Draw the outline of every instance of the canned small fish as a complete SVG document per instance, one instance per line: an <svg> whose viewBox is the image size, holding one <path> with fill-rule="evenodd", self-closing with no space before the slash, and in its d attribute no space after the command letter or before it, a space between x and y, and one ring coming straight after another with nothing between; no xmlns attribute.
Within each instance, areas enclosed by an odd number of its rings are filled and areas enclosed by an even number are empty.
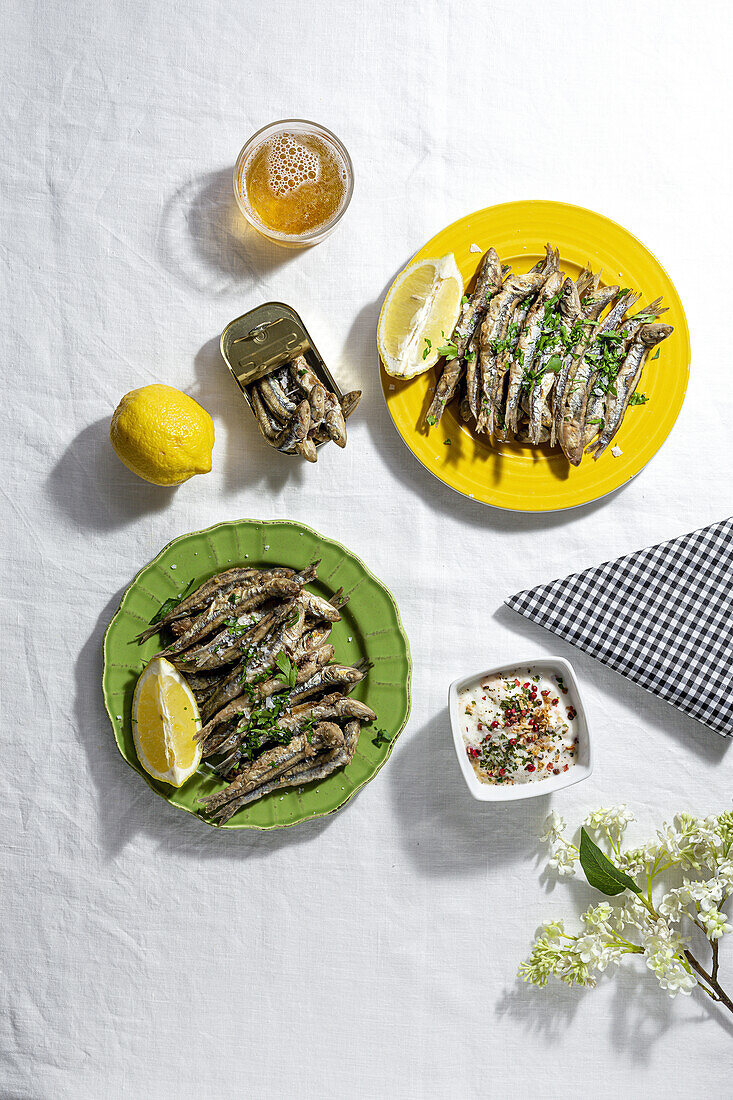
<svg viewBox="0 0 733 1100"><path fill-rule="evenodd" d="M346 420L355 409L362 393L358 389L344 395L331 375L299 315L285 303L269 302L252 310L231 322L222 333L220 344L222 356L254 415L261 433L268 443L285 454L303 457L312 462L317 461L317 449L329 440L344 448L346 442Z"/></svg>

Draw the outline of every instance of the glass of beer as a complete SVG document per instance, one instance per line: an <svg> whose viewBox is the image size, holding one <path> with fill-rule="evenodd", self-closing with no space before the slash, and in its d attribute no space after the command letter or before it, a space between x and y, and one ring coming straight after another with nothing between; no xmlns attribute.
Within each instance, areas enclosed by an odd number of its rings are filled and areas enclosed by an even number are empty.
<svg viewBox="0 0 733 1100"><path fill-rule="evenodd" d="M353 166L347 150L335 135L320 125L300 119L287 119L268 125L255 133L240 152L234 171L234 193L241 212L254 229L272 241L288 247L306 247L320 242L334 229L346 211L353 193Z"/></svg>

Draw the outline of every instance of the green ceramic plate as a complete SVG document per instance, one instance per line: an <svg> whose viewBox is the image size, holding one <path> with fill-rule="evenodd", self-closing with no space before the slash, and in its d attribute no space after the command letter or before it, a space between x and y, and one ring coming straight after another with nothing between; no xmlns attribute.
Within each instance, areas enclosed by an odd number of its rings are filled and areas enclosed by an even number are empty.
<svg viewBox="0 0 733 1100"><path fill-rule="evenodd" d="M132 741L131 709L134 686L143 667L160 646L156 635L139 647L134 640L158 610L163 601L182 592L193 578L198 583L235 564L284 565L299 570L320 557L317 581L309 587L325 596L342 587L350 599L331 635L339 663L350 664L365 656L374 666L352 694L377 712L376 725L384 729L390 741L376 746L367 726L363 729L354 761L346 768L308 786L273 793L237 812L223 828L277 829L334 812L375 776L389 757L397 737L406 724L410 709L411 660L409 646L393 596L352 552L304 525L289 521L240 520L224 523L174 539L133 579L107 629L104 640L103 696L120 754L154 791L172 804L210 824L196 800L224 786L205 765L179 790L153 779L140 767Z"/></svg>

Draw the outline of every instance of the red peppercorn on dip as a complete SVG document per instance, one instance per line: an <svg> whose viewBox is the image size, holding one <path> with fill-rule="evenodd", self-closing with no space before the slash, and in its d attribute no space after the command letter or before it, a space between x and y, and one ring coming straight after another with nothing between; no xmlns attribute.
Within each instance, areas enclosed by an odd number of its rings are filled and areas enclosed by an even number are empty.
<svg viewBox="0 0 733 1100"><path fill-rule="evenodd" d="M573 731L576 712L561 674L546 677L524 666L506 674L485 678L459 692L458 706L466 752L480 781L493 784L518 784L538 781L565 772L576 763L578 740Z"/></svg>

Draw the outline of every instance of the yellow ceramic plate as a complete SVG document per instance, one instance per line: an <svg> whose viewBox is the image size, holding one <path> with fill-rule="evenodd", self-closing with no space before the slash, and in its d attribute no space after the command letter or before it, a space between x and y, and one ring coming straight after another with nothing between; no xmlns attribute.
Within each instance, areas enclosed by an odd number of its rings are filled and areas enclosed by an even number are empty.
<svg viewBox="0 0 733 1100"><path fill-rule="evenodd" d="M427 433L423 424L440 367L404 383L381 371L383 391L395 426L412 453L436 477L455 490L478 501L504 509L537 512L572 508L599 498L624 485L642 469L666 439L682 406L689 374L690 348L687 324L680 299L667 273L642 243L620 225L590 210L567 204L545 201L520 201L486 208L453 223L428 242L413 259L439 256L452 251L468 285L482 257L470 247L477 244L482 253L493 244L502 260L518 272L527 272L544 254L545 241L559 247L562 271L574 277L590 262L594 270L602 269L602 280L640 291L639 308L661 295L670 311L661 318L675 330L661 346L659 358L647 363L639 389L649 396L648 404L630 407L613 443L624 453L615 458L609 447L597 462L589 455L574 469L559 450L506 443L491 444L485 436L477 436L461 421L453 401L438 424Z"/></svg>

